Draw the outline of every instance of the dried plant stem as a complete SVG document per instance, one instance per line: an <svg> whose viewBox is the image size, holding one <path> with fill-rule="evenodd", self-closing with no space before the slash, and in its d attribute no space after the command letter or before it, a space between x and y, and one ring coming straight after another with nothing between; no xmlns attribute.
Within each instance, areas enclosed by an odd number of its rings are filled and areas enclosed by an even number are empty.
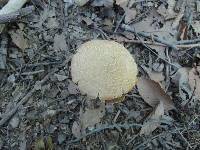
<svg viewBox="0 0 200 150"><path fill-rule="evenodd" d="M143 43L148 45L152 45L159 46L167 47L167 45L156 42L147 41L133 40L123 40L123 42L132 43L140 44ZM195 43L197 44L182 44L178 45L178 43L176 46L178 49L183 48L189 48L200 47L200 43Z"/></svg>

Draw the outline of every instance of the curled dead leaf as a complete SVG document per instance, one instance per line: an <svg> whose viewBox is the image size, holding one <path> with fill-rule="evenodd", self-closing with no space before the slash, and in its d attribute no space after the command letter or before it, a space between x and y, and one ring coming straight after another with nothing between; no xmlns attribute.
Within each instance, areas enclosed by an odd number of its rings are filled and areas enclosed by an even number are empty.
<svg viewBox="0 0 200 150"><path fill-rule="evenodd" d="M76 121L74 121L72 127L71 131L72 129L72 133L76 138L80 138L82 134L81 132L81 128L80 124Z"/></svg>
<svg viewBox="0 0 200 150"><path fill-rule="evenodd" d="M145 134L145 135L149 135L151 133L157 128L160 126L160 121L162 117L164 114L164 106L162 101L160 101L160 103L156 106L155 110L151 113L143 125L143 126L140 131L140 135Z"/></svg>
<svg viewBox="0 0 200 150"><path fill-rule="evenodd" d="M146 103L147 103L151 106L154 107L160 103L160 101L162 101L164 106L164 109L167 111L171 110L175 108L174 104L170 96L163 90L159 84L152 80L143 78L140 78L137 84L138 90L140 94Z"/></svg>
<svg viewBox="0 0 200 150"><path fill-rule="evenodd" d="M197 66L197 67L190 70L189 75L189 84L192 90L193 92L194 90L194 94L200 101L200 74L199 76L200 72L200 66Z"/></svg>

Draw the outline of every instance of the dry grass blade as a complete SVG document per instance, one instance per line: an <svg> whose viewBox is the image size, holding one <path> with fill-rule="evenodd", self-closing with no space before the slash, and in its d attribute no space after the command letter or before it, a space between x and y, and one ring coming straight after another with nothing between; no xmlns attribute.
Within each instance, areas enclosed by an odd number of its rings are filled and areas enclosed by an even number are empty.
<svg viewBox="0 0 200 150"><path fill-rule="evenodd" d="M163 102L164 108L167 111L175 108L172 100L170 96L166 94L164 90L161 88L159 84L152 80L143 78L140 78L137 84L138 90L140 94L146 103L148 103L150 106L155 107L161 101Z"/></svg>

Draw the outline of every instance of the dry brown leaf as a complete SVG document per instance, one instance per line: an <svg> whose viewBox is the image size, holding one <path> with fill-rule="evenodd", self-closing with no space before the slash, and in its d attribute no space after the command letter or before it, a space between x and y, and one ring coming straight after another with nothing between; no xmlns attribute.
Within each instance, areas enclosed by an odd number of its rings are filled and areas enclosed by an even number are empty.
<svg viewBox="0 0 200 150"><path fill-rule="evenodd" d="M12 39L12 42L18 47L22 50L24 50L29 47L28 42L26 38L24 38L23 32L20 30L15 30L17 31L11 30L9 33Z"/></svg>
<svg viewBox="0 0 200 150"><path fill-rule="evenodd" d="M101 104L98 108L92 109L87 109L84 113L80 112L80 120L83 131L84 130L89 127L93 127L95 124L99 123L101 119L104 116L105 112L105 105L106 104L102 103Z"/></svg>
<svg viewBox="0 0 200 150"><path fill-rule="evenodd" d="M178 40L176 38L177 31L173 30L172 24L172 20L168 20L164 22L163 19L158 13L155 9L156 8L152 8L151 12L149 13L148 17L145 18L140 21L133 24L133 28L138 32L146 32L150 33L155 36L159 37L160 39L165 40L168 42L172 43ZM148 45L153 49L155 49L160 57L164 59L166 58L165 49L166 48L162 46L152 45ZM160 25L161 23L162 25L162 26ZM144 38L139 38L142 39Z"/></svg>
<svg viewBox="0 0 200 150"><path fill-rule="evenodd" d="M160 102L156 107L154 111L150 114L148 118L143 125L143 126L140 131L140 135L145 134L145 135L149 135L151 133L157 128L160 126L160 121L162 117L164 114L164 106L162 101L160 101Z"/></svg>
<svg viewBox="0 0 200 150"><path fill-rule="evenodd" d="M66 43L65 36L63 33L59 35L57 33L54 37L54 50L58 52L59 51L67 51L68 49L68 47Z"/></svg>
<svg viewBox="0 0 200 150"><path fill-rule="evenodd" d="M141 67L144 69L149 76L151 80L152 80L159 83L160 84L159 82L164 81L164 77L165 78L162 72L158 72L154 71L150 68L147 67L143 65Z"/></svg>
<svg viewBox="0 0 200 150"><path fill-rule="evenodd" d="M168 7L166 8L164 4L161 4L158 8L157 12L163 16L166 18L164 19L169 19L173 18L177 15L174 10L175 4L176 3L175 0L172 0L168 1Z"/></svg>
<svg viewBox="0 0 200 150"><path fill-rule="evenodd" d="M140 94L146 103L147 103L151 106L154 107L161 101L163 102L165 110L167 111L175 108L172 100L169 95L166 94L159 84L152 80L143 78L140 78L137 84L138 90Z"/></svg>
<svg viewBox="0 0 200 150"><path fill-rule="evenodd" d="M194 31L196 34L200 34L200 21L194 21L191 25L194 30Z"/></svg>
<svg viewBox="0 0 200 150"><path fill-rule="evenodd" d="M116 4L123 8L126 8L127 4L128 4L129 0L116 0Z"/></svg>
<svg viewBox="0 0 200 150"><path fill-rule="evenodd" d="M77 121L74 121L72 127L72 133L76 138L80 138L82 134L81 131L81 127Z"/></svg>
<svg viewBox="0 0 200 150"><path fill-rule="evenodd" d="M189 82L189 73L191 69L192 68L182 67L178 69L176 73L172 76L172 82L173 82L178 86L179 90L179 94L182 100L182 104L181 105L183 106L188 103L188 97L190 98L191 102L193 102L194 99L195 101L195 97L193 95L193 89L191 89ZM194 103L193 103L190 103L191 108L193 105L194 107Z"/></svg>
<svg viewBox="0 0 200 150"><path fill-rule="evenodd" d="M137 15L137 11L135 9L131 9L127 8L125 10L125 21L124 19L125 23L128 23L134 19L135 19L136 15Z"/></svg>
<svg viewBox="0 0 200 150"><path fill-rule="evenodd" d="M135 19L135 18L137 14L137 13L136 9L132 9L134 8L130 9L128 5L129 1L130 0L116 0L116 4L120 6L120 7L124 9L125 13L125 20L124 18L125 23L128 23L134 19Z"/></svg>
<svg viewBox="0 0 200 150"><path fill-rule="evenodd" d="M76 95L76 94L80 93L77 85L75 84L70 80L69 81L68 90L70 94Z"/></svg>
<svg viewBox="0 0 200 150"><path fill-rule="evenodd" d="M199 76L200 70L200 66L197 66L197 67L190 70L189 75L189 84L192 90L192 92L193 90L195 95L200 101L200 74Z"/></svg>

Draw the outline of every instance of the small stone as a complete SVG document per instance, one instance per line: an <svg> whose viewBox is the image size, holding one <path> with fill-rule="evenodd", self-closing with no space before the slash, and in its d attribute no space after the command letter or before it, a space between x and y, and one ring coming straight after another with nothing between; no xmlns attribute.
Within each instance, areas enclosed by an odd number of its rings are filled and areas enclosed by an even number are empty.
<svg viewBox="0 0 200 150"><path fill-rule="evenodd" d="M19 124L19 120L20 121L18 117L14 117L10 120L9 124L10 124L12 128L17 128Z"/></svg>

